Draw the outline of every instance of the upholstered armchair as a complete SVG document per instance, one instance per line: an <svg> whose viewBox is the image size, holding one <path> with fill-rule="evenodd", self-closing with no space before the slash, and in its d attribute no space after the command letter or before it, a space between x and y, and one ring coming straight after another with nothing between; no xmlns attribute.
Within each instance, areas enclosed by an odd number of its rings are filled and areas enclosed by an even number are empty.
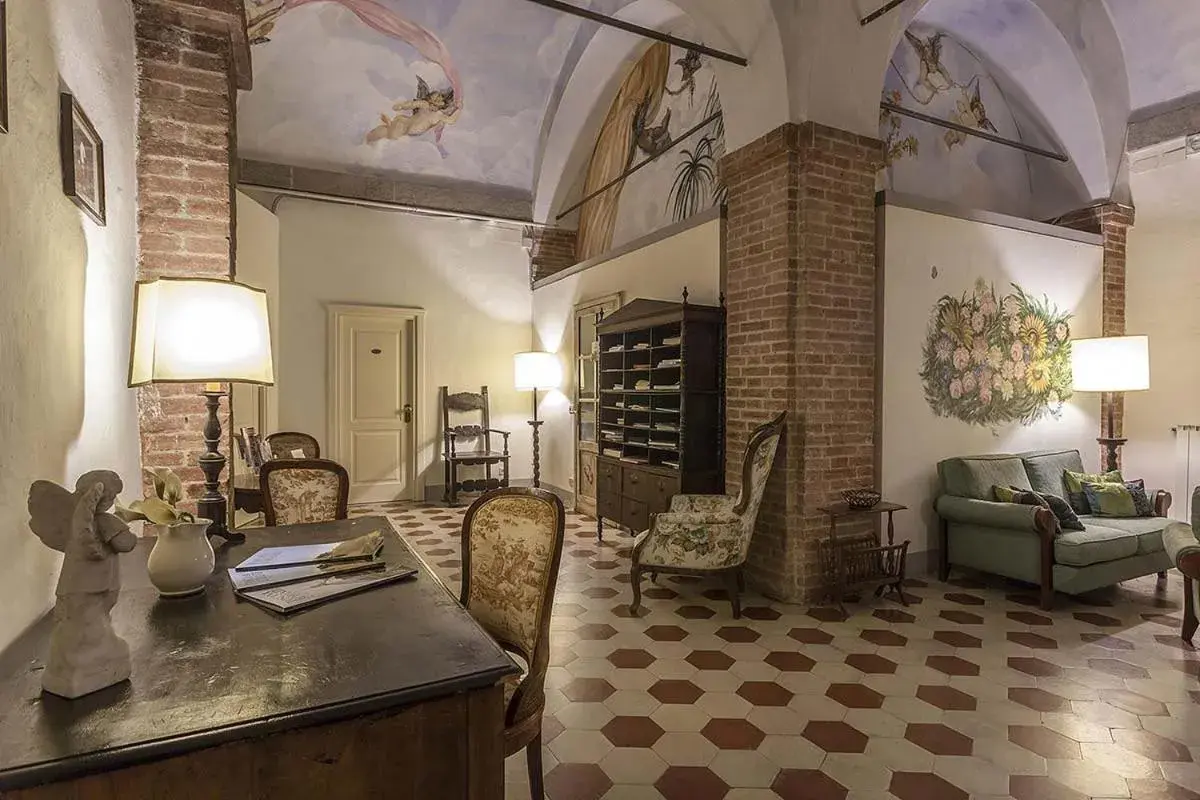
<svg viewBox="0 0 1200 800"><path fill-rule="evenodd" d="M647 571L655 578L657 573L718 574L723 576L735 619L741 616L739 592L743 589L742 573L759 508L785 423L785 412L752 432L743 460L741 490L737 497L717 495L678 495L672 498L670 511L652 517L650 529L638 536L633 549L631 575L633 598L631 609L635 612L641 605L641 575Z"/></svg>
<svg viewBox="0 0 1200 800"><path fill-rule="evenodd" d="M259 470L260 489L262 493L266 526L298 524L347 519L348 513L349 475L338 462L324 459L275 459L265 463Z"/></svg>

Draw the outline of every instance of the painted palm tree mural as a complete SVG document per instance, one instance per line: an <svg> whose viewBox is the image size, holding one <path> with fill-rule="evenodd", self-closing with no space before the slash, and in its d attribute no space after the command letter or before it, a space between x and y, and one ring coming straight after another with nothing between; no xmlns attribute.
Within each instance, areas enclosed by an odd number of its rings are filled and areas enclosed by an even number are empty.
<svg viewBox="0 0 1200 800"><path fill-rule="evenodd" d="M576 257L584 260L670 224L684 220L726 199L718 165L724 154L724 120L714 72L708 58L695 51L655 43L633 67L622 84L602 126L585 175L583 193L587 195L609 183L635 163L650 158L656 159L582 207ZM677 138L714 114L717 119L681 141Z"/></svg>

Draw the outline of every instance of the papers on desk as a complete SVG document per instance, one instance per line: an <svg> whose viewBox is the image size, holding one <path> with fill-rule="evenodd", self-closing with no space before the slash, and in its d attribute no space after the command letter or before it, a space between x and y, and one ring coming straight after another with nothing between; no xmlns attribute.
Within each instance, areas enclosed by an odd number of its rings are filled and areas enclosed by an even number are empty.
<svg viewBox="0 0 1200 800"><path fill-rule="evenodd" d="M236 596L285 615L323 602L414 576L418 570L399 563L390 563L381 558L384 540L380 531L373 531L355 539L319 544L264 548L229 570L228 574Z"/></svg>
<svg viewBox="0 0 1200 800"><path fill-rule="evenodd" d="M239 596L278 613L287 614L331 600L411 577L417 574L417 570L400 564L380 564L380 569L360 571L347 574L338 574L302 582L237 592Z"/></svg>
<svg viewBox="0 0 1200 800"><path fill-rule="evenodd" d="M368 561L377 557L383 546L383 537L380 532L374 531L351 540L318 544L263 548L235 567L236 571L247 571L277 569L309 564L332 563L351 561Z"/></svg>

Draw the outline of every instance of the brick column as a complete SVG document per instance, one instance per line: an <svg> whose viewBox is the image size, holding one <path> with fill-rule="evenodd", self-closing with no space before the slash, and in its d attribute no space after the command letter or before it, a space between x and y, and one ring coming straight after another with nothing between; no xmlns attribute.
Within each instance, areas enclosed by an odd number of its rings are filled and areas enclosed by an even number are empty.
<svg viewBox="0 0 1200 800"><path fill-rule="evenodd" d="M234 270L233 176L236 96L238 85L248 86L248 51L241 0L134 0L138 70L138 279L172 276L232 278ZM188 497L199 496L204 481L196 460L205 451L202 429L206 414L198 385L165 385L140 388L138 397L143 467L172 467L183 479ZM228 404L224 405L223 426L228 422Z"/></svg>
<svg viewBox="0 0 1200 800"><path fill-rule="evenodd" d="M552 227L530 227L526 228L526 236L532 241L529 249L530 263L530 278L531 284L541 279L548 277L576 264L577 231L571 229Z"/></svg>
<svg viewBox="0 0 1200 800"><path fill-rule="evenodd" d="M1074 229L1100 234L1103 238L1102 297L1102 336L1123 336L1126 332L1125 316L1126 308L1126 251L1128 231L1135 223L1134 207L1113 202L1105 202L1069 213L1058 220L1057 224ZM1114 425L1119 437L1123 431L1124 396L1120 396L1111 401L1108 395L1103 395L1101 403L1100 436L1107 436L1106 422L1110 403L1113 403ZM1099 464L1103 464L1106 457L1106 450L1101 446Z"/></svg>
<svg viewBox="0 0 1200 800"><path fill-rule="evenodd" d="M773 597L796 602L811 599L822 586L817 544L827 531L827 520L817 508L838 500L841 489L876 485L877 403L876 354L875 176L882 162L881 142L810 122L782 127L725 157L721 165L729 191L726 238L728 351L727 356L727 489L737 491L744 445L754 427L785 408L789 413L787 432L767 488L748 564L750 581Z"/></svg>

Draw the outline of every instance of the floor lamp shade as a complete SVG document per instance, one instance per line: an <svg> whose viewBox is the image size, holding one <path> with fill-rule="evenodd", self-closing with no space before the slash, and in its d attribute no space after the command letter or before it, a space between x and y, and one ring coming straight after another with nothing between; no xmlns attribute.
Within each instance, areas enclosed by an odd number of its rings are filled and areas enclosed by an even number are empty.
<svg viewBox="0 0 1200 800"><path fill-rule="evenodd" d="M225 280L184 278L160 278L136 284L129 378L129 386L175 382L241 382L271 385L274 381L266 291Z"/></svg>
<svg viewBox="0 0 1200 800"><path fill-rule="evenodd" d="M1149 372L1148 336L1123 336L1073 340L1071 344L1071 359L1074 391L1083 392L1117 392L1146 390L1150 387Z"/></svg>
<svg viewBox="0 0 1200 800"><path fill-rule="evenodd" d="M548 352L531 351L518 353L514 356L514 376L515 388L522 391L559 388L562 380L562 367L556 355Z"/></svg>

